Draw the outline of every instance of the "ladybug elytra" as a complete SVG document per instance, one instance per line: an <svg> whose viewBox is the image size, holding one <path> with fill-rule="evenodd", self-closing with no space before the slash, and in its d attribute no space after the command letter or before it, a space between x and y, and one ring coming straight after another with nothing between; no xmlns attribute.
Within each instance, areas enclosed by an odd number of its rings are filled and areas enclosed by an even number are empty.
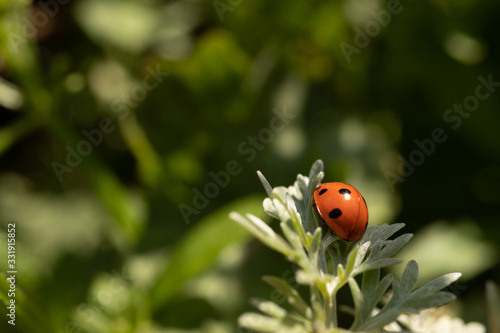
<svg viewBox="0 0 500 333"><path fill-rule="evenodd" d="M333 232L341 238L348 241L354 242L360 240L364 234L368 223L368 211L366 203L363 197L359 191L351 185L340 182L332 182L322 184L316 188L313 195L314 201L320 216Z"/></svg>

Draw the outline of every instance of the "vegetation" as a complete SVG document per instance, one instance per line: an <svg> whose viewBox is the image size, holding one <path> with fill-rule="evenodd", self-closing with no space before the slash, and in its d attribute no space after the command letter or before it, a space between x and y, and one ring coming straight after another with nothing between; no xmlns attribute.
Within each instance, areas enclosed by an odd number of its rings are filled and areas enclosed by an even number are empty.
<svg viewBox="0 0 500 333"><path fill-rule="evenodd" d="M236 324L241 314L254 309L249 298L269 299L289 312L283 297L260 279L262 275L276 276L290 284L308 301L307 290L296 285L295 272L301 269L262 244L229 217L230 212L251 213L280 234L280 226L262 211L263 191L255 171L260 170L272 184L289 184L319 159L324 160L324 181L344 181L357 187L367 200L372 232L405 224L403 231L415 236L395 257L406 263L416 261L420 270L416 288L450 272L462 272L462 277L448 288L458 299L449 305L427 312L429 318L462 318L463 322L488 323L486 304L495 312L496 297L485 298L485 284L492 296L500 279L498 260L500 237L500 145L500 121L498 0L375 1L369 0L273 2L240 0L190 1L88 0L0 1L0 315L7 320L10 284L7 257L10 224L15 223L16 326L0 319L1 332L160 332L174 333L247 332ZM392 273L395 281L404 281L404 264L381 267L381 277ZM337 302L357 311L348 287L339 289ZM352 327L353 315L338 310L337 326ZM366 248L368 259L375 243ZM416 320L409 315L401 322Z"/></svg>

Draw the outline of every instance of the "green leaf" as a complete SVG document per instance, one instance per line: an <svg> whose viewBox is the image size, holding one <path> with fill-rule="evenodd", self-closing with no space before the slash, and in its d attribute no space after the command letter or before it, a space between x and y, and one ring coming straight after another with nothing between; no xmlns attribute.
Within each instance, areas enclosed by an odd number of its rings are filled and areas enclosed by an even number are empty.
<svg viewBox="0 0 500 333"><path fill-rule="evenodd" d="M301 204L301 208L304 208L304 204L308 197L309 191L309 178L299 174L294 185L297 191L295 198L299 200L296 200Z"/></svg>
<svg viewBox="0 0 500 333"><path fill-rule="evenodd" d="M257 171L257 174L267 194L270 199L274 199L275 197L273 192L272 187L263 174L259 171Z"/></svg>
<svg viewBox="0 0 500 333"><path fill-rule="evenodd" d="M410 234L405 234L393 240L385 240L389 237L396 231L399 230L400 224L393 227L386 225L382 225L381 227L370 227L368 236L360 242L361 246L369 246L373 244L370 248L368 257L360 264L360 260L362 260L364 256L360 256L351 274L356 275L368 270L377 269L398 264L402 261L395 258L389 258L396 253L411 239L412 235ZM382 230L376 230L380 228Z"/></svg>
<svg viewBox="0 0 500 333"><path fill-rule="evenodd" d="M451 302L456 299L455 295L449 292L438 292L433 294L425 296L418 298L415 297L410 303L404 305L411 305L410 309L414 312L418 312L418 310L429 308L434 308L442 306L447 304Z"/></svg>
<svg viewBox="0 0 500 333"><path fill-rule="evenodd" d="M258 218L251 214L247 214L246 218L237 213L232 212L229 215L231 219L239 224L257 238L264 244L269 247L285 255L285 256L289 256L292 252L292 250L281 236L277 235L267 224Z"/></svg>
<svg viewBox="0 0 500 333"><path fill-rule="evenodd" d="M494 282L490 281L486 281L486 299L487 303L488 325L488 333L500 333L500 294L497 287Z"/></svg>
<svg viewBox="0 0 500 333"><path fill-rule="evenodd" d="M302 315L307 318L311 318L312 314L312 310L305 302L299 294L289 283L282 279L278 277L270 276L264 276L263 280L274 288L280 293L285 296L289 304L297 310Z"/></svg>
<svg viewBox="0 0 500 333"><path fill-rule="evenodd" d="M310 170L309 177L309 179L315 179L319 174L323 172L324 168L324 165L322 160L318 159L313 164Z"/></svg>
<svg viewBox="0 0 500 333"><path fill-rule="evenodd" d="M318 261L319 259L319 266L324 273L327 273L327 252L328 252L331 258L335 268L336 268L336 264L337 264L341 261L336 259L336 252L330 249L330 245L334 242L339 239L339 237L330 232L321 240ZM329 251L333 252L331 253L331 255Z"/></svg>
<svg viewBox="0 0 500 333"><path fill-rule="evenodd" d="M340 328L332 328L330 329L324 330L324 333L352 333L348 330L347 330Z"/></svg>
<svg viewBox="0 0 500 333"><path fill-rule="evenodd" d="M307 242L304 228L302 224L301 216L299 214L295 205L295 203L291 196L287 192L286 197L286 204L288 212L291 218L293 227L295 231L299 236L301 242L303 246L306 246Z"/></svg>
<svg viewBox="0 0 500 333"><path fill-rule="evenodd" d="M404 227L405 223L397 223L389 225L387 224L379 226L369 226L366 231L364 236L360 242L362 243L369 241L374 244L378 240L385 240Z"/></svg>
<svg viewBox="0 0 500 333"><path fill-rule="evenodd" d="M400 249L406 245L413 236L412 234L404 234L391 241L380 251L378 257L381 258L386 258L391 257L397 253Z"/></svg>
<svg viewBox="0 0 500 333"><path fill-rule="evenodd" d="M338 279L343 280L347 278L347 275L345 271L343 266L340 264L338 264L337 267L337 275Z"/></svg>
<svg viewBox="0 0 500 333"><path fill-rule="evenodd" d="M419 271L418 268L418 264L414 261L413 260L409 262L408 263L403 273L401 280L401 288L405 291L411 291L416 285L418 278Z"/></svg>
<svg viewBox="0 0 500 333"><path fill-rule="evenodd" d="M402 262L400 259L394 258L385 258L383 259L376 260L372 261L369 261L365 262L356 268L351 274L354 276L369 270L379 269L382 268L398 264Z"/></svg>
<svg viewBox="0 0 500 333"><path fill-rule="evenodd" d="M434 279L416 290L415 289L414 296L420 296L427 295L442 289L446 287L460 278L461 273L449 273Z"/></svg>
<svg viewBox="0 0 500 333"><path fill-rule="evenodd" d="M270 227L263 221L259 218L251 214L246 214L246 218L251 222L251 225L255 226L264 236L265 237L270 238L273 242L278 236L271 227ZM234 220L237 216L241 217L242 216L237 213L233 213L233 212L229 214L233 219Z"/></svg>
<svg viewBox="0 0 500 333"><path fill-rule="evenodd" d="M355 319L361 317L363 312L364 306L364 298L360 289L355 279L354 278L350 278L349 277L348 282L353 300L355 311Z"/></svg>
<svg viewBox="0 0 500 333"><path fill-rule="evenodd" d="M315 322L324 323L326 322L326 317L325 308L323 305L323 298L319 289L311 286L310 289L310 301L314 316L313 317Z"/></svg>
<svg viewBox="0 0 500 333"><path fill-rule="evenodd" d="M282 221L286 221L290 219L291 219L290 215L286 207L283 203L285 201L281 201L282 197L281 199L277 194L275 199L272 199L272 202L279 220Z"/></svg>
<svg viewBox="0 0 500 333"><path fill-rule="evenodd" d="M75 14L76 19L82 29L97 42L115 46L130 52L139 52L150 45L161 20L159 11L155 10L150 6L145 3L109 1L103 1L91 0L77 3ZM129 22L126 26L122 24L114 24L118 22ZM110 15L115 16L112 23L109 19Z"/></svg>
<svg viewBox="0 0 500 333"><path fill-rule="evenodd" d="M312 236L308 251L312 263L318 263L318 256L320 249L321 239L322 233L321 228L317 228Z"/></svg>
<svg viewBox="0 0 500 333"><path fill-rule="evenodd" d="M222 249L231 244L237 242L241 242L249 238L248 233L238 225L228 218L228 214L232 211L237 210L250 211L254 212L258 215L263 216L262 210L259 208L262 201L260 196L250 196L228 204L201 220L196 225L192 226L188 233L178 242L171 252L169 263L168 265L158 278L156 283L150 291L150 296L152 301L153 309L157 308L170 299L177 293L181 291L185 283L211 266Z"/></svg>
<svg viewBox="0 0 500 333"><path fill-rule="evenodd" d="M130 151L134 155L137 165L137 170L142 183L153 189L160 188L168 188L168 186L162 187L166 182L168 185L168 179L162 181L162 178L166 176L163 174L163 168L161 158L151 142L144 128L139 123L133 112L125 120L118 122L122 136Z"/></svg>
<svg viewBox="0 0 500 333"><path fill-rule="evenodd" d="M283 318L287 315L287 311L275 303L271 301L254 298L255 299L251 299L251 304L253 305L263 313L269 315L269 316L282 319Z"/></svg>
<svg viewBox="0 0 500 333"><path fill-rule="evenodd" d="M35 304L33 300L26 296L24 292L17 286L19 277L17 275L16 278L15 297L11 293L11 283L6 279L11 275L5 276L0 272L0 299L2 320L6 322L12 319L8 315L11 310L6 307L11 306L11 300L14 300L15 312L15 327L19 329L19 331L29 333L42 333L56 331L48 319L47 314L43 313Z"/></svg>
<svg viewBox="0 0 500 333"><path fill-rule="evenodd" d="M288 222L281 222L280 225L284 235L287 240L295 251L297 255L298 255L302 258L305 257L305 254L303 246L299 237L294 231L292 226L290 225L290 221L286 221Z"/></svg>
<svg viewBox="0 0 500 333"><path fill-rule="evenodd" d="M358 251L354 260L354 267L356 267L360 265L364 259L367 252L369 248L370 244L370 242L367 242L361 245L357 245L359 246L359 251Z"/></svg>
<svg viewBox="0 0 500 333"><path fill-rule="evenodd" d="M386 292L390 285L393 281L394 276L391 274L387 275L379 282L380 270L373 270L364 272L362 282L362 293L364 301L363 307L359 316L355 318L355 321L350 329L355 330L368 319L377 305L380 301L382 297Z"/></svg>
<svg viewBox="0 0 500 333"><path fill-rule="evenodd" d="M309 231L313 230L318 227L320 227L322 222L315 208L313 198L313 194L316 188L323 178L324 176L323 167L323 163L321 160L317 160L311 168L309 175L309 181L307 191L305 190L303 191L304 201L303 199L304 209L302 214L304 222L305 229Z"/></svg>
<svg viewBox="0 0 500 333"><path fill-rule="evenodd" d="M360 250L360 246L355 246L350 252L347 258L346 264L345 267L345 271L346 275L350 275L354 269L355 267L355 263L357 256L357 255ZM363 245L368 244L369 247L369 243L366 243Z"/></svg>
<svg viewBox="0 0 500 333"><path fill-rule="evenodd" d="M272 217L276 219L279 219L279 215L277 211L275 205L274 207L273 201L269 198L265 198L263 202L263 206L266 213Z"/></svg>
<svg viewBox="0 0 500 333"><path fill-rule="evenodd" d="M306 326L301 322L292 319L294 318L289 316L288 317L281 319L274 318L255 313L245 313L238 318L238 324L243 327L253 330L257 332L272 333L311 333L311 327Z"/></svg>
<svg viewBox="0 0 500 333"><path fill-rule="evenodd" d="M311 178L306 177L300 174L298 176L292 187L287 188L283 187L277 187L271 190L275 198L284 206L286 213L280 211L280 205L275 203L276 210L272 211L272 215L276 211L281 220L286 220L287 215L294 221L294 228L299 235L304 246L306 246L306 242L305 233L308 232L312 234L317 227L321 225L313 211L313 193L317 183L323 178L322 166L322 161L316 162L311 170L310 175L314 175L314 182L311 182Z"/></svg>
<svg viewBox="0 0 500 333"><path fill-rule="evenodd" d="M363 330L367 330L380 328L396 320L399 315L404 312L417 312L423 309L441 306L450 302L455 299L454 294L447 292L438 292L443 288L454 282L460 277L461 273L452 273L444 275L433 280L421 287L413 291L418 279L418 266L415 261L410 261L407 265L401 278L401 283L395 279L393 281L393 295L387 304L382 308L378 314L361 325L358 329Z"/></svg>
<svg viewBox="0 0 500 333"><path fill-rule="evenodd" d="M376 289L379 282L380 276L380 272L379 268L374 270L370 270L363 273L362 278L362 282L361 286L363 294L367 294L371 291L375 290Z"/></svg>
<svg viewBox="0 0 500 333"><path fill-rule="evenodd" d="M308 178L301 175L298 175L296 183L294 185L297 187L301 197L294 198L295 203L296 207L302 218L303 229L307 232L311 233L315 230L316 226L312 212L312 198L314 189L311 190L312 184Z"/></svg>
<svg viewBox="0 0 500 333"><path fill-rule="evenodd" d="M86 168L97 195L104 204L122 231L128 242L136 242L140 235L143 228L142 219L138 218L131 209L130 198L125 187L111 170L105 165L96 159L88 158ZM123 245L119 243L116 245Z"/></svg>
<svg viewBox="0 0 500 333"><path fill-rule="evenodd" d="M320 278L316 273L309 270L301 269L300 269L296 271L296 275L295 277L296 281L300 284L307 285L311 286L316 284L316 282L321 279Z"/></svg>

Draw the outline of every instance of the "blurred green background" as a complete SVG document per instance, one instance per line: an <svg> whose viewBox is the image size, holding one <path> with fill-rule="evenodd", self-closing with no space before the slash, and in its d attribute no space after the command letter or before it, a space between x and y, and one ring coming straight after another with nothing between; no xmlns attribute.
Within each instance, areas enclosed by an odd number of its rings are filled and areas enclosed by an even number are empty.
<svg viewBox="0 0 500 333"><path fill-rule="evenodd" d="M251 308L247 299L255 296L283 303L259 277L264 274L280 276L292 282L294 268L280 256L265 248L226 216L231 211L250 212L265 218L260 205L265 195L255 172L261 170L273 186L292 184L298 173L307 174L314 160L323 159L327 181L345 181L357 187L368 201L371 224L404 222L415 237L398 257L419 261L422 282L451 271L463 272L463 277L453 289L460 297L450 310L467 320L485 321L484 281L500 281L500 162L500 61L500 3L495 0L424 0L264 1L260 0L170 1L94 0L0 1L0 7L0 271L7 272L7 223L16 223L17 305L16 329L22 332L247 332L235 326L238 315ZM6 322L6 307L0 306L0 331L15 332Z"/></svg>

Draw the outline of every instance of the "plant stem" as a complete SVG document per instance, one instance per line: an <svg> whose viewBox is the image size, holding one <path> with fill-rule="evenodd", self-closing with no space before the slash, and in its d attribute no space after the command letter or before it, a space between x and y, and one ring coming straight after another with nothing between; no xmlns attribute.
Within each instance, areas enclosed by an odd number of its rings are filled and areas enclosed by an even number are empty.
<svg viewBox="0 0 500 333"><path fill-rule="evenodd" d="M326 329L338 327L337 326L337 314L336 297L334 293L333 294L326 296L324 300L324 304L326 317Z"/></svg>

